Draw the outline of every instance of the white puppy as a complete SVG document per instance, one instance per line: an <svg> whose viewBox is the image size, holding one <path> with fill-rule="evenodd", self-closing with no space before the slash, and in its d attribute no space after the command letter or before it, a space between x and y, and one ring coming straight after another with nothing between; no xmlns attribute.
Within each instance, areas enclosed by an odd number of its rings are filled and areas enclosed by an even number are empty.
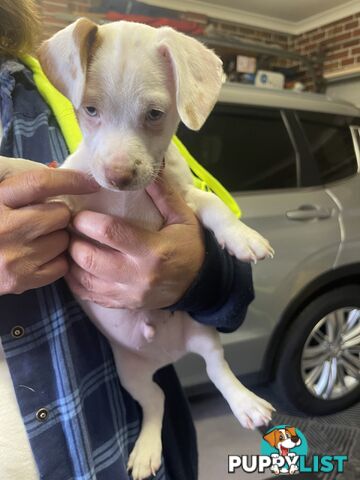
<svg viewBox="0 0 360 480"><path fill-rule="evenodd" d="M80 19L54 36L40 47L39 58L45 72L56 87L70 99L75 107L83 135L83 141L76 152L65 161L63 167L87 171L103 187L97 194L70 199L75 211L85 208L120 216L153 230L161 229L162 218L144 189L156 178L165 161L164 175L183 196L203 224L214 232L219 242L240 259L251 262L272 255L273 250L265 239L239 221L215 195L194 188L188 166L171 142L180 120L191 129L197 130L202 126L217 100L223 77L222 64L217 56L197 41L167 27L156 29L140 24L120 22L99 26L86 19ZM172 315L167 311L133 311L106 308L89 302L80 301L82 307L111 343L119 376L123 385L143 408L143 421L141 431L128 462L134 480L141 480L156 472L160 466L162 449L161 437L164 397L162 390L153 381L153 374L160 368L175 361L188 352L194 352L205 358L208 375L227 401L235 415L244 427L251 428L267 423L271 419L272 406L249 391L235 377L224 358L223 351L217 330L194 322L184 311ZM30 168L17 159L19 169ZM9 161L2 166L10 168Z"/></svg>

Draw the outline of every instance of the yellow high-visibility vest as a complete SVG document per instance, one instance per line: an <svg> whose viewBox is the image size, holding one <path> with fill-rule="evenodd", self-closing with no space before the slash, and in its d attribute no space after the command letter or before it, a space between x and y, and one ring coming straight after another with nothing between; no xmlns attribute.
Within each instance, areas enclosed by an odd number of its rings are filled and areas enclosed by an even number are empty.
<svg viewBox="0 0 360 480"><path fill-rule="evenodd" d="M70 153L72 153L76 150L82 139L82 134L71 102L53 86L44 73L38 60L28 54L21 57L22 62L32 71L35 84L39 92L52 111L58 123ZM193 176L194 185L202 190L211 191L217 195L233 212L239 219L241 215L241 210L231 195L219 181L214 177L201 165L194 158L178 138L174 136L172 141L181 154L187 162L192 172Z"/></svg>

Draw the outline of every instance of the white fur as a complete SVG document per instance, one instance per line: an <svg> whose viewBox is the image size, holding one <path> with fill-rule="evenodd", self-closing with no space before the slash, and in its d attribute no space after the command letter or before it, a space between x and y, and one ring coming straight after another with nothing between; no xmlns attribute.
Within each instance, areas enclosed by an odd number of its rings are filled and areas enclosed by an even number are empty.
<svg viewBox="0 0 360 480"><path fill-rule="evenodd" d="M79 74L75 82L65 75L73 61L77 70L80 65L72 35L74 25L60 32L46 44L46 64L53 63L71 99L76 105L84 139L78 150L65 161L63 167L83 170L93 175L103 188L99 193L70 199L76 210L86 208L127 218L155 231L161 227L162 218L143 188L157 175L165 158L164 176L177 188L205 226L213 230L219 242L239 258L247 261L271 256L273 252L268 242L255 232L241 223L215 195L194 189L188 166L175 147L169 144L179 121L179 116L190 128L199 129L214 106L221 85L222 77L221 62L217 57L198 42L168 28L157 29L133 23L119 22L98 27L101 43L86 73ZM188 352L197 353L205 359L208 375L226 399L235 415L244 427L253 428L267 423L271 419L272 406L249 391L235 377L225 360L219 335L215 329L194 322L186 312L116 310L102 307L94 303L79 301L90 318L107 337L111 343L119 376L123 385L140 404L143 410L143 422L141 432L129 459L129 464L134 480L141 480L156 472L161 462L161 434L164 394L151 378L157 369L175 361ZM166 112L164 119L155 127L144 120L146 114L152 107ZM136 173L121 192L111 180L130 174L135 168ZM97 107L99 115L94 118L87 116L83 109L84 103ZM9 161L1 161L1 170L10 167ZM18 160L10 165L16 166Z"/></svg>

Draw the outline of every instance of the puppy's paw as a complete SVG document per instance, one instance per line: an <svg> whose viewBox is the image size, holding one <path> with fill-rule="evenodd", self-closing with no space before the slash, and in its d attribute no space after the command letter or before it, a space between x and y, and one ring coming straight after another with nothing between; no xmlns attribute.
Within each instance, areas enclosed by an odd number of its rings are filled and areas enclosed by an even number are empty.
<svg viewBox="0 0 360 480"><path fill-rule="evenodd" d="M276 475L279 475L280 474L280 470L278 466L276 465L272 466L271 466L270 470Z"/></svg>
<svg viewBox="0 0 360 480"><path fill-rule="evenodd" d="M266 425L271 421L272 413L276 410L270 403L249 391L245 393L241 392L237 397L237 398L231 401L230 406L234 414L244 428L252 429L253 430L258 427Z"/></svg>
<svg viewBox="0 0 360 480"><path fill-rule="evenodd" d="M129 457L127 468L131 473L133 480L144 480L151 476L155 476L161 465L161 459L162 447L161 440L156 441L152 435L140 435Z"/></svg>
<svg viewBox="0 0 360 480"><path fill-rule="evenodd" d="M238 221L230 226L226 227L217 235L217 239L222 248L226 248L229 252L231 254L235 256L240 260L247 261L256 262L265 258L274 258L274 251L269 242L257 232Z"/></svg>

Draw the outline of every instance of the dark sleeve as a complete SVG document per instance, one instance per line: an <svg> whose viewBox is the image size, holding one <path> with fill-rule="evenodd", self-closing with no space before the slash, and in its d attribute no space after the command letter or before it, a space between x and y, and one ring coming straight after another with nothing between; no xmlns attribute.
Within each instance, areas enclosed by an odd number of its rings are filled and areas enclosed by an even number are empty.
<svg viewBox="0 0 360 480"><path fill-rule="evenodd" d="M248 306L254 298L251 264L241 262L220 247L212 232L204 229L205 245L205 259L202 267L194 281L182 298L175 304L167 308L173 311L180 310L186 311L198 322L216 327L220 332L231 332L237 329L244 320Z"/></svg>

